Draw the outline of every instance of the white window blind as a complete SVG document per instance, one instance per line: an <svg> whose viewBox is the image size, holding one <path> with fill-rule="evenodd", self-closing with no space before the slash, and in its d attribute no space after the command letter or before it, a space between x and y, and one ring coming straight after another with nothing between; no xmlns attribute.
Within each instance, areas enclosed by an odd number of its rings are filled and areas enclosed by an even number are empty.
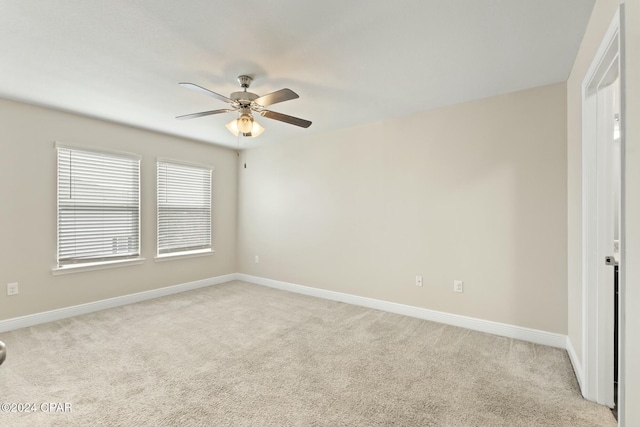
<svg viewBox="0 0 640 427"><path fill-rule="evenodd" d="M211 168L188 165L166 161L158 161L157 170L158 256L174 254L211 251Z"/></svg>
<svg viewBox="0 0 640 427"><path fill-rule="evenodd" d="M57 257L59 266L71 264L99 262L133 258L140 256L140 159L134 156L106 153L73 148L57 145L58 157L58 234Z"/></svg>

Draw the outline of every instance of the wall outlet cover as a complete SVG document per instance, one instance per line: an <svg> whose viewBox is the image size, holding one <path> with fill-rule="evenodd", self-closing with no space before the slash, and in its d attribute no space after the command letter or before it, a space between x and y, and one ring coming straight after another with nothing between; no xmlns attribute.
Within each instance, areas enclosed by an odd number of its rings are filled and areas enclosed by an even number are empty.
<svg viewBox="0 0 640 427"><path fill-rule="evenodd" d="M12 295L17 295L19 292L18 283L8 283L7 286L7 295L11 296Z"/></svg>
<svg viewBox="0 0 640 427"><path fill-rule="evenodd" d="M455 280L454 279L454 284L453 288L454 292L462 293L463 291L463 281Z"/></svg>

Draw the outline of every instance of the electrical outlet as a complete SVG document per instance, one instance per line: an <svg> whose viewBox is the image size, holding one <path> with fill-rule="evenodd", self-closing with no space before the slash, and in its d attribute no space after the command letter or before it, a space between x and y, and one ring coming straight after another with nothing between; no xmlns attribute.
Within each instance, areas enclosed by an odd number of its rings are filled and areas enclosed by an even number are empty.
<svg viewBox="0 0 640 427"><path fill-rule="evenodd" d="M11 296L12 295L16 295L20 292L19 291L18 283L8 283L7 286L7 295Z"/></svg>
<svg viewBox="0 0 640 427"><path fill-rule="evenodd" d="M254 260L256 264L260 262L258 254L257 256L256 254Z"/></svg>
<svg viewBox="0 0 640 427"><path fill-rule="evenodd" d="M455 292L462 293L463 291L463 281L455 280L454 279L454 283L453 290Z"/></svg>
<svg viewBox="0 0 640 427"><path fill-rule="evenodd" d="M415 282L416 286L422 287L423 285L423 277L421 276L416 276Z"/></svg>

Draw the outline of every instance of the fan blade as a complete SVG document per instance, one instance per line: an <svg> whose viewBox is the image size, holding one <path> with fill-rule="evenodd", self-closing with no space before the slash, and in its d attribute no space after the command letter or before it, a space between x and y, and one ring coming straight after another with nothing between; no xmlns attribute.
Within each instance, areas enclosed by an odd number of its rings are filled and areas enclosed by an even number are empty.
<svg viewBox="0 0 640 427"><path fill-rule="evenodd" d="M296 93L289 89L285 88L269 94L260 97L254 100L255 103L264 106L268 106L277 103L298 98L300 97Z"/></svg>
<svg viewBox="0 0 640 427"><path fill-rule="evenodd" d="M229 103L233 103L233 100L224 96L219 94L197 85L192 83L179 83L179 85L186 87L190 89L195 90L222 101Z"/></svg>
<svg viewBox="0 0 640 427"><path fill-rule="evenodd" d="M220 109L218 110L214 110L196 113L178 116L177 115L176 119L183 120L201 117L211 115L230 112L236 111L233 109Z"/></svg>
<svg viewBox="0 0 640 427"><path fill-rule="evenodd" d="M299 118L276 112L267 110L260 111L261 116L272 119L280 121L305 128L308 128L313 122Z"/></svg>

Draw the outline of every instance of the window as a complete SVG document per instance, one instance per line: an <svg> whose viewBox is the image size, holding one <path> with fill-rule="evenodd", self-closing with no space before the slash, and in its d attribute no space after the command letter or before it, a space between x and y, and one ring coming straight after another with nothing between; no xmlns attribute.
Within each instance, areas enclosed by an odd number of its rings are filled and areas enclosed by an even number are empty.
<svg viewBox="0 0 640 427"><path fill-rule="evenodd" d="M211 168L159 160L157 164L157 190L158 240L157 257L206 253L211 252Z"/></svg>
<svg viewBox="0 0 640 427"><path fill-rule="evenodd" d="M140 158L137 156L73 148L56 144L58 165L57 253L58 269L67 266L130 260L140 256Z"/></svg>

